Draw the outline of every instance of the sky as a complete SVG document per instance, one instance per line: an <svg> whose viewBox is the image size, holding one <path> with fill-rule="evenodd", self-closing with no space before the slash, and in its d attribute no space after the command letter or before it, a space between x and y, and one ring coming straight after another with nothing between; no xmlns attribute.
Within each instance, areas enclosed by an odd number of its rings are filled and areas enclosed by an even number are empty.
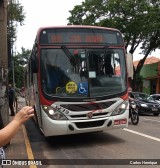
<svg viewBox="0 0 160 168"><path fill-rule="evenodd" d="M83 0L35 0L30 1L28 0L19 0L19 2L24 8L24 12L26 17L24 23L26 25L20 26L18 24L17 38L16 47L16 51L21 52L21 48L22 46L26 49L32 49L32 48L37 31L39 27L48 26L60 26L67 25L68 21L67 19L70 15L69 10L73 9L75 5L79 5L81 4Z"/></svg>
<svg viewBox="0 0 160 168"><path fill-rule="evenodd" d="M26 0L19 0L19 2L24 8L24 12L26 17L23 26L18 25L17 34L17 39L15 47L16 52L20 52L21 54L21 47L23 47L26 49L30 49L31 51L36 35L37 31L39 27L50 26L60 26L67 25L68 21L67 19L70 15L69 10L73 9L75 5L79 5L85 0L44 0L46 1L38 0L34 0L30 1ZM143 55L138 53L140 53L140 49L136 50L133 56L133 59L136 60L143 58ZM154 56L160 58L160 50L156 50L158 51L151 53L151 56Z"/></svg>

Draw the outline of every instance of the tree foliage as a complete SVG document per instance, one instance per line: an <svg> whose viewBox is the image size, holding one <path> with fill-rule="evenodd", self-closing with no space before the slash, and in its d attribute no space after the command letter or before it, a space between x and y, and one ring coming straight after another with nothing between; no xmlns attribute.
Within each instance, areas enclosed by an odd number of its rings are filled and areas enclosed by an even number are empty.
<svg viewBox="0 0 160 168"><path fill-rule="evenodd" d="M17 23L21 24L19 25L23 25L23 24L25 17L23 6L20 6L22 5L18 2L12 1L14 0L9 0L8 3L8 26L7 24L8 30L8 38L12 43L11 42L12 46L16 39L16 33Z"/></svg>
<svg viewBox="0 0 160 168"><path fill-rule="evenodd" d="M140 61L136 69L134 68L134 79L138 76L147 57L151 52L159 48L160 48L160 0L140 0L142 1L136 0L86 0L80 5L75 6L73 10L70 11L71 16L68 18L69 24L88 25L95 25L107 27L111 27L119 29L123 33L126 46L127 50L133 55L135 51L139 46L143 54L144 54L144 58ZM134 85L134 80L133 81L133 87Z"/></svg>
<svg viewBox="0 0 160 168"><path fill-rule="evenodd" d="M8 51L8 64L9 62L8 66L10 70L11 67L13 54L13 47L17 37L16 35L17 29L17 24L23 25L23 20L24 22L25 16L23 10L23 6L18 2L12 1L14 0L9 0L8 3L8 7L7 28L8 33L7 34Z"/></svg>
<svg viewBox="0 0 160 168"><path fill-rule="evenodd" d="M22 46L21 51L21 53L18 52L13 58L14 66L14 71L15 83L16 87L20 88L24 85L23 81L24 83L24 73L25 67L27 63L27 61L31 52L32 51L28 49L24 49ZM11 72L10 70L9 73L9 83L12 83L13 81L13 67Z"/></svg>
<svg viewBox="0 0 160 168"><path fill-rule="evenodd" d="M25 17L24 11L23 8L20 3L12 0L9 0L8 3L8 9L7 28L8 34L7 32L8 50L8 62L9 72L8 77L9 83L13 83L13 73L14 71L15 78L15 82L17 86L18 87L22 86L23 70L24 59L23 56L26 51L23 49L22 48L22 53L24 54L19 54L19 53L15 56L13 56L15 52L14 50L13 52L13 46L16 40L17 36L16 37L17 28L17 24L23 25L23 24ZM22 56L22 58L19 57ZM14 62L14 66L13 64Z"/></svg>

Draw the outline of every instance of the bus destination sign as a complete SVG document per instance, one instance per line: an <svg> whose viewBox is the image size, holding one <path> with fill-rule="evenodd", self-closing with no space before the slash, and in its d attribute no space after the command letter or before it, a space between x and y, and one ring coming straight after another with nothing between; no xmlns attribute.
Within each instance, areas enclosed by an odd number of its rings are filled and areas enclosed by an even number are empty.
<svg viewBox="0 0 160 168"><path fill-rule="evenodd" d="M68 41L71 43L79 43L83 42L88 43L103 43L104 41L103 36L101 35L88 35L84 36L76 35L71 35L68 37ZM52 34L50 36L49 34L49 39L50 43L61 43L65 41L65 38L64 40L62 35L58 35Z"/></svg>
<svg viewBox="0 0 160 168"><path fill-rule="evenodd" d="M60 44L64 44L62 43L69 44L73 44L77 43L78 44L98 44L96 43L103 44L122 45L123 45L123 41L121 36L119 32L118 31L114 31L97 29L93 30L94 29L87 29L83 28L79 29L72 28L68 29L64 29L60 28L62 29L46 29L41 31L39 42L40 42L40 45Z"/></svg>

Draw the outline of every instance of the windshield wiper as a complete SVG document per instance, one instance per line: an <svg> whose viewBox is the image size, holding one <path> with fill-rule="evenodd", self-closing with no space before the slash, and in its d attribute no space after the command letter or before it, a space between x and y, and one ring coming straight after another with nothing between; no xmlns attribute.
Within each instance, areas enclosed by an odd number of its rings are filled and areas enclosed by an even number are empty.
<svg viewBox="0 0 160 168"><path fill-rule="evenodd" d="M61 48L70 61L73 66L78 65L79 64L77 60L75 58L65 46L63 46L65 45L61 46Z"/></svg>

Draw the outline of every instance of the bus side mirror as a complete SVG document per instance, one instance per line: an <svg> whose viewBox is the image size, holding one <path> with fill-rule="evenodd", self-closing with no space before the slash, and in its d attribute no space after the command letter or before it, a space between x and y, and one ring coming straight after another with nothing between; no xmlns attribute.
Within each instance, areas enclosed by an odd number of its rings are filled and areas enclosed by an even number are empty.
<svg viewBox="0 0 160 168"><path fill-rule="evenodd" d="M131 77L129 78L133 79L133 58L131 53L127 53L129 54L126 54L126 60L127 66L128 78Z"/></svg>
<svg viewBox="0 0 160 168"><path fill-rule="evenodd" d="M38 73L38 62L35 55L31 57L31 72L34 73Z"/></svg>

